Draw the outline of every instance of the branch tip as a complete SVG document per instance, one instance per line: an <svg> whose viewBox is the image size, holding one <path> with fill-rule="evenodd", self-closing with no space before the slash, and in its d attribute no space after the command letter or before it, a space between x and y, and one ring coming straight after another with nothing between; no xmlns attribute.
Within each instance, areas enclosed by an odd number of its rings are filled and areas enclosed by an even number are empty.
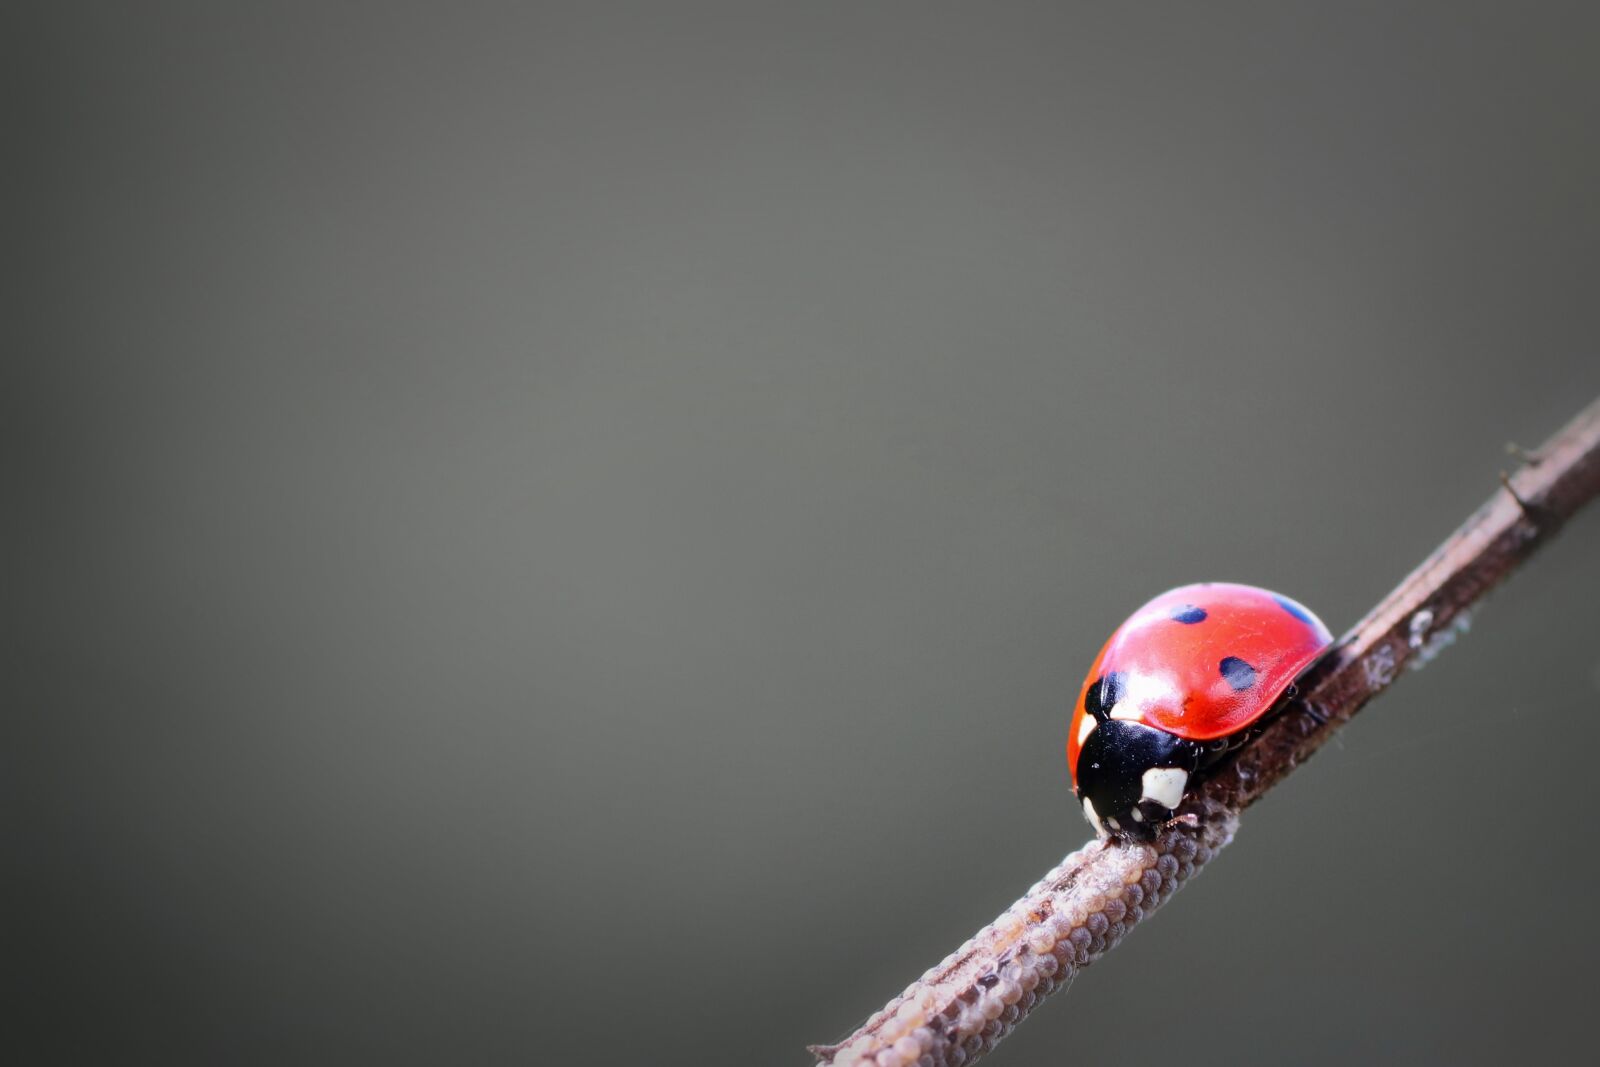
<svg viewBox="0 0 1600 1067"><path fill-rule="evenodd" d="M1256 738L1216 767L1151 844L1093 841L1063 860L1013 906L838 1044L808 1046L811 1054L832 1067L909 1067L927 1064L964 1067L991 1049L1051 991L1065 987L1079 971L1111 949L1127 931L1165 901L1233 838L1239 815L1331 738L1339 727L1397 678L1403 668L1423 665L1466 630L1475 604L1600 492L1600 405L1599 399L1531 454L1512 443L1506 449L1525 463L1514 475L1499 474L1504 494L1497 493L1297 680L1298 691L1285 707L1305 714L1276 714Z"/></svg>

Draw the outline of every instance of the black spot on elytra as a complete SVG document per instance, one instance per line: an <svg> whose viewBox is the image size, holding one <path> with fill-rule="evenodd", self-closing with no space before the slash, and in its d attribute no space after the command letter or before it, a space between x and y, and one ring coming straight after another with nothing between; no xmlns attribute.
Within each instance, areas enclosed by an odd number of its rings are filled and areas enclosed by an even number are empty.
<svg viewBox="0 0 1600 1067"><path fill-rule="evenodd" d="M1255 684L1257 676L1255 668L1239 657L1229 656L1220 661L1219 668L1221 675L1235 691L1242 691L1249 688Z"/></svg>
<svg viewBox="0 0 1600 1067"><path fill-rule="evenodd" d="M1302 608L1290 601L1280 596L1275 596L1274 600L1284 611L1304 624L1313 625L1313 620Z"/></svg>
<svg viewBox="0 0 1600 1067"><path fill-rule="evenodd" d="M1098 721L1103 722L1108 718L1112 709L1123 696L1125 676L1122 672L1111 672L1090 683L1084 697L1085 711Z"/></svg>
<svg viewBox="0 0 1600 1067"><path fill-rule="evenodd" d="M1206 610L1193 605L1186 605L1174 610L1170 617L1180 623L1191 625L1204 621L1208 616Z"/></svg>

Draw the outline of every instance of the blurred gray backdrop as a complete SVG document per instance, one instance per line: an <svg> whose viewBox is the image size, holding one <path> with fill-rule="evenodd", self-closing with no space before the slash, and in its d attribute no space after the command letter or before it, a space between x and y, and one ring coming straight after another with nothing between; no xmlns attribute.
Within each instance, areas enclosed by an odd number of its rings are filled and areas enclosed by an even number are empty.
<svg viewBox="0 0 1600 1067"><path fill-rule="evenodd" d="M1243 579L1302 597L1341 631L1495 488L1507 441L1534 445L1600 390L1600 19L1593 5L1190 4L232 5L24 5L11 13L14 335L5 364L9 577L7 936L16 1062L35 1064L794 1063L851 1027L993 915L1088 832L1071 801L1062 750L1070 696L1106 633L1149 594L1192 579ZM1595 754L1600 738L1600 514L1589 514L1485 607L1466 642L1395 690L1257 811L1215 868L1001 1047L996 1067L1180 1057L1185 1064L1530 1063L1593 1043Z"/></svg>

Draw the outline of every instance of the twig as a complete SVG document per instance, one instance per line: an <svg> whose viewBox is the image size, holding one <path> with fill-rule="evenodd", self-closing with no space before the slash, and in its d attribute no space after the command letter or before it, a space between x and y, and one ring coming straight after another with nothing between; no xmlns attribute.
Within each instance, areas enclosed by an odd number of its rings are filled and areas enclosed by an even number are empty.
<svg viewBox="0 0 1600 1067"><path fill-rule="evenodd" d="M1554 534L1561 525L1600 492L1600 406L1598 399L1532 455L1473 516L1298 680L1297 691L1257 737L1208 777L1153 845L1093 842L1069 856L1000 917L907 989L838 1045L810 1047L817 1058L836 1067L966 1065L991 1049L1051 991L1065 987L1078 971L1105 953L1134 925L1163 903L1232 838L1240 813L1311 755L1406 666L1420 666L1465 630L1473 605Z"/></svg>

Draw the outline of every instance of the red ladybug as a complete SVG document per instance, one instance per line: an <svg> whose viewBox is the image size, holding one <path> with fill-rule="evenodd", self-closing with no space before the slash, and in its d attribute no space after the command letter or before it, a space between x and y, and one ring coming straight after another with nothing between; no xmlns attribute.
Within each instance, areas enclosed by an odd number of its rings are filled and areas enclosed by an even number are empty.
<svg viewBox="0 0 1600 1067"><path fill-rule="evenodd" d="M1176 588L1149 601L1114 632L1092 665L1074 710L1067 747L1068 764L1086 817L1101 836L1149 838L1180 806L1191 776L1243 741L1254 724L1275 707L1294 679L1330 645L1333 639L1324 624L1299 602L1264 589L1230 583L1205 583Z"/></svg>

